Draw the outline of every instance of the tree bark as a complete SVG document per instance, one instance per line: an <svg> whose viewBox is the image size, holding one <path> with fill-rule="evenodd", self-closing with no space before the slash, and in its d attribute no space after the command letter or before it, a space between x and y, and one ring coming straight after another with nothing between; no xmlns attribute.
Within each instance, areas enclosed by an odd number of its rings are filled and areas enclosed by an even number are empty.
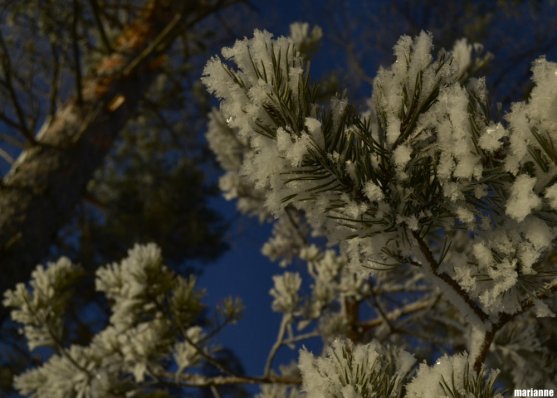
<svg viewBox="0 0 557 398"><path fill-rule="evenodd" d="M24 150L0 183L0 292L29 277L29 273L46 255L59 229L69 222L95 170L99 167L119 132L134 113L140 100L154 79L161 71L164 61L163 54L175 37L176 33L225 5L225 1L214 2L186 0L147 0L144 8L134 23L127 27L112 46L113 51L101 60L93 72L84 78L81 90L58 111L54 118L43 125L35 139L35 143Z"/></svg>

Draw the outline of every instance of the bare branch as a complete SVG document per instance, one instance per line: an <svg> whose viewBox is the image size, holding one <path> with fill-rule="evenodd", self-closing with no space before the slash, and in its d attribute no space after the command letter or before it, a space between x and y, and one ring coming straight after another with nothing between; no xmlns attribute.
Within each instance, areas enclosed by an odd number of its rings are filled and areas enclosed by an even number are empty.
<svg viewBox="0 0 557 398"><path fill-rule="evenodd" d="M35 140L32 133L27 124L25 114L22 106L19 101L17 93L14 85L12 72L13 72L11 61L7 46L1 31L0 32L0 46L3 53L2 68L5 76L5 80L1 81L8 91L18 119L17 128L20 133L24 136L29 143L35 144Z"/></svg>
<svg viewBox="0 0 557 398"><path fill-rule="evenodd" d="M363 333L380 326L387 321L393 322L402 317L413 314L418 312L427 310L433 306L438 300L438 296L436 297L429 297L406 305L401 308L398 308L372 320L360 323L358 326L360 332Z"/></svg>
<svg viewBox="0 0 557 398"><path fill-rule="evenodd" d="M111 44L109 40L101 18L99 7L97 0L89 0L89 3L93 12L93 14L100 36L101 40L106 51L109 53L113 51Z"/></svg>
<svg viewBox="0 0 557 398"><path fill-rule="evenodd" d="M9 153L1 148L0 149L0 158L4 159L7 163L11 165L15 160Z"/></svg>
<svg viewBox="0 0 557 398"><path fill-rule="evenodd" d="M73 58L75 70L76 87L78 104L82 105L83 101L83 80L81 66L81 59L79 45L78 27L79 17L80 10L78 0L73 0L73 9L72 32L72 42Z"/></svg>
<svg viewBox="0 0 557 398"><path fill-rule="evenodd" d="M55 44L51 42L50 45L51 49L51 53L53 60L53 67L50 86L49 107L48 115L51 121L54 117L57 109L58 91L59 87L60 69L60 61L58 51Z"/></svg>
<svg viewBox="0 0 557 398"><path fill-rule="evenodd" d="M24 148L24 142L22 142L18 140L10 135L5 133L0 133L0 141L2 141L17 148L22 149ZM2 120L1 118L0 116L0 120Z"/></svg>
<svg viewBox="0 0 557 398"><path fill-rule="evenodd" d="M272 363L278 351L283 344L286 331L289 321L290 323L291 317L288 315L283 315L279 329L277 339L271 348L267 359L265 364L264 371L264 376L269 376L271 372Z"/></svg>
<svg viewBox="0 0 557 398"><path fill-rule="evenodd" d="M207 377L196 375L184 375L179 376L178 382L180 385L188 387L205 387L231 385L250 385L273 384L291 385L295 386L301 384L301 379L297 377L285 376L274 376L276 375L254 377L246 376L225 376ZM175 379L175 374L163 373L158 376Z"/></svg>
<svg viewBox="0 0 557 398"><path fill-rule="evenodd" d="M25 126L23 126L9 117L2 111L0 109L0 120L6 124L7 125L14 128L20 132L25 129Z"/></svg>

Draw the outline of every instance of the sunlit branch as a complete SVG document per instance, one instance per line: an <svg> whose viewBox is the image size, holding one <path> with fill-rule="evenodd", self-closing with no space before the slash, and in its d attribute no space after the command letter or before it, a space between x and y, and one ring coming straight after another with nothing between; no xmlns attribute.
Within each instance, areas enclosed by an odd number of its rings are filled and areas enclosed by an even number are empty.
<svg viewBox="0 0 557 398"><path fill-rule="evenodd" d="M225 376L207 377L196 375L185 375L180 375L177 381L179 385L190 387L206 387L232 385L256 385L269 384L294 385L300 385L301 381L299 377L281 376L272 375L266 376L256 376L252 377L248 376ZM163 376L170 379L175 379L175 375L170 373L162 373Z"/></svg>
<svg viewBox="0 0 557 398"><path fill-rule="evenodd" d="M272 364L275 357L278 351L283 344L285 336L287 329L287 327L291 320L291 316L287 314L283 315L280 325L277 338L270 351L267 358L264 369L264 375L269 376L272 368Z"/></svg>
<svg viewBox="0 0 557 398"><path fill-rule="evenodd" d="M438 300L439 296L429 297L406 305L402 307L386 313L381 316L368 321L362 322L358 324L358 330L362 333L367 332L384 324L386 321L393 322L403 317L423 311L425 311L433 307Z"/></svg>

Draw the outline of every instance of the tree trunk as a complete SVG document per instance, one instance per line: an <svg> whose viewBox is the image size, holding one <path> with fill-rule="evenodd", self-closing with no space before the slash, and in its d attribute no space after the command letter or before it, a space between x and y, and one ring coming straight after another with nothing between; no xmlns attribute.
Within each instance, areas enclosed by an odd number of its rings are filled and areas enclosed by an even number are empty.
<svg viewBox="0 0 557 398"><path fill-rule="evenodd" d="M24 150L0 183L0 261L1 267L0 292L29 277L29 273L46 255L59 229L71 220L74 210L95 170L100 166L118 133L134 113L140 100L156 76L160 73L163 62L162 55L178 32L224 5L222 1L209 6L207 1L177 0L148 0L143 10L134 23L127 27L112 46L113 52L102 59L94 71L83 80L82 89L58 111L54 118L43 125L36 138L36 143Z"/></svg>

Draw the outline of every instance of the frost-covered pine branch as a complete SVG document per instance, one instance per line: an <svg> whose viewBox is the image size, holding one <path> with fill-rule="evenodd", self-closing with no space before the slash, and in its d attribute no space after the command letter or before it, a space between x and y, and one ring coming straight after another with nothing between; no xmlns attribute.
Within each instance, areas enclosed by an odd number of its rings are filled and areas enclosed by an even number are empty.
<svg viewBox="0 0 557 398"><path fill-rule="evenodd" d="M94 336L88 345L68 344L64 320L66 307L71 297L70 287L82 273L80 268L64 258L45 267L39 266L33 274L29 288L21 284L5 294L4 305L12 308L12 318L23 325L23 331L31 349L41 346L52 346L56 351L42 366L32 369L16 377L15 384L20 393L33 397L103 397L132 396L160 396L166 392L165 385L172 383L180 385L188 382L207 385L212 382L198 375L200 365L212 359L212 348L207 335L212 332L197 324L203 307L200 301L204 293L196 288L194 278L184 278L174 273L163 264L161 251L155 244L135 246L121 262L99 268L96 274L96 287L109 300L111 313L108 325ZM229 300L224 303L221 311L226 323L237 321L242 306L237 301Z"/></svg>
<svg viewBox="0 0 557 398"><path fill-rule="evenodd" d="M220 184L230 198L239 198L239 210L260 215L261 219L277 219L272 239L265 246L263 252L287 267L297 258L307 264L313 294L286 311L301 321L302 328L316 320L321 324L340 306L344 311L331 335L344 335L361 341L380 336L405 344L398 334L407 332L401 325L413 324L416 335L433 329L403 314L399 323L394 311L404 314L409 301L419 301L440 293L442 300L432 300L425 316L452 333L442 344L465 346L468 352L442 362L455 364L461 374L459 386L439 383L445 394L490 394L494 379L482 370L491 350L498 350L497 333L522 317L554 316L546 301L557 288L555 262L551 260L556 225L554 196L557 156L553 142L557 137L557 64L539 58L533 65L534 87L527 102L517 103L502 120L491 120L485 80L471 77L488 58L480 56L481 46L458 41L452 50L433 53L432 37L425 32L414 38L402 37L394 48L395 61L390 68L380 69L374 81L372 96L366 109L357 109L342 95L327 99L319 97L319 84L311 82L307 55L292 36L275 38L268 32L256 31L253 38L241 40L207 63L202 81L220 101L219 110L212 113L208 137L219 160L226 152L235 162L221 162L226 174ZM377 320L360 320L359 307L372 299ZM351 290L335 287L340 275L356 280ZM389 298L391 308L385 311L377 292L398 291ZM385 324L390 332L364 333L365 325ZM339 259L336 272L321 262L328 255ZM311 241L318 236L337 250L318 248ZM290 287L297 291L300 281L289 273ZM318 297L327 297L326 304L314 312ZM281 278L281 291L289 291ZM509 363L495 362L508 370ZM322 326L317 326L321 335L327 334ZM292 213L301 219L292 223ZM299 233L291 233L295 223ZM251 208L245 204L255 198Z"/></svg>

